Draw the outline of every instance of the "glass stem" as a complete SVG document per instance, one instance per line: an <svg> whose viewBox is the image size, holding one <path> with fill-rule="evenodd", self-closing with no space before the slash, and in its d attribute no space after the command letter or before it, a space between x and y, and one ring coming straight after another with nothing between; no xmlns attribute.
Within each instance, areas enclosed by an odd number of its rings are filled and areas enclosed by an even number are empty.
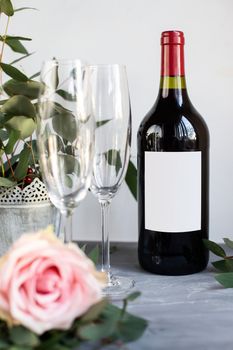
<svg viewBox="0 0 233 350"><path fill-rule="evenodd" d="M108 278L108 282L110 282L111 278L110 265L110 253L109 232L109 225L108 227L109 221L108 223L109 217L109 209L110 201L104 200L106 201L100 201L101 209L101 221L102 241L102 266L101 270L107 273Z"/></svg>
<svg viewBox="0 0 233 350"><path fill-rule="evenodd" d="M64 242L67 243L72 242L73 235L72 234L72 211L68 209L65 211L61 212L62 216L62 228L60 234L60 238L64 237L63 238Z"/></svg>
<svg viewBox="0 0 233 350"><path fill-rule="evenodd" d="M55 209L55 233L58 238L64 241L64 238L62 233L61 224L61 214L59 210L57 209Z"/></svg>

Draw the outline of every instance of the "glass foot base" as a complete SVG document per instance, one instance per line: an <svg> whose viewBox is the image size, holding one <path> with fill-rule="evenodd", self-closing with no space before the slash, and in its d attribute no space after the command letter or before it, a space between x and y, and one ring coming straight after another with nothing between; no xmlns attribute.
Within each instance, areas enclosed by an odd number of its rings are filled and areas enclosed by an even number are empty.
<svg viewBox="0 0 233 350"><path fill-rule="evenodd" d="M135 285L135 281L125 277L111 276L107 285L102 291L102 295L112 300L118 300L123 298L127 296L131 291L131 290Z"/></svg>

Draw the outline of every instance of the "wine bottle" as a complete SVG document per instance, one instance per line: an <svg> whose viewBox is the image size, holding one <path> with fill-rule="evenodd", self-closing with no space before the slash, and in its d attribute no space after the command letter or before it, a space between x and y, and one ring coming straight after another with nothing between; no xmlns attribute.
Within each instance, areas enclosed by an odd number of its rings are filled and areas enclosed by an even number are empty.
<svg viewBox="0 0 233 350"><path fill-rule="evenodd" d="M160 90L155 104L141 123L138 133L138 200L139 234L138 253L140 265L146 270L156 274L173 275L191 274L203 270L208 262L208 252L203 243L202 238L208 238L209 194L209 133L205 122L193 106L187 94L184 67L184 34L180 31L166 31L162 33L161 42L162 53Z"/></svg>

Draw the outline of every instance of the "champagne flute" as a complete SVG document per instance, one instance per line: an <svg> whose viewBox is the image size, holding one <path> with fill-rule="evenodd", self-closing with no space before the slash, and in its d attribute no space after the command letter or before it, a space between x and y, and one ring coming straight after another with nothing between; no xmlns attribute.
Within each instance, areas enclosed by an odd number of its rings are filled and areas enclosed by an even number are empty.
<svg viewBox="0 0 233 350"><path fill-rule="evenodd" d="M95 151L91 191L97 198L100 204L101 211L102 249L102 271L106 272L108 276L108 285L104 291L105 295L115 298L124 294L134 285L133 281L124 277L113 276L111 272L110 262L109 241L109 226L108 222L109 208L111 201L119 189L124 179L127 169L130 155L131 133L131 112L127 78L125 66L117 64L109 64L105 65L94 65L90 66L90 74L92 101L92 113L96 122L95 141Z"/></svg>
<svg viewBox="0 0 233 350"><path fill-rule="evenodd" d="M89 70L78 60L59 60L55 59L50 61L46 61L43 65L41 73L41 80L43 87L40 93L38 105L38 115L37 142L43 179L48 191L51 201L60 211L62 218L63 229L56 229L64 234L63 239L67 242L71 241L73 236L72 231L72 218L73 210L86 195L90 185L93 161L94 137L95 122L90 112L91 110L89 82Z"/></svg>

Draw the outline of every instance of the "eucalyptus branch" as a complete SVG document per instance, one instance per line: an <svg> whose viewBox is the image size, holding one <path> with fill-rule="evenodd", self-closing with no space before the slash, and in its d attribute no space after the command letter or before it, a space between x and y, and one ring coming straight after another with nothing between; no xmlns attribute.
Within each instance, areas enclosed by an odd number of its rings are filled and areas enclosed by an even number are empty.
<svg viewBox="0 0 233 350"><path fill-rule="evenodd" d="M38 174L36 163L35 156L32 145L32 136L30 136L30 142L24 141L25 145L27 145L27 146L30 150L32 157L33 162L36 174Z"/></svg>
<svg viewBox="0 0 233 350"><path fill-rule="evenodd" d="M4 164L2 158L3 157L0 158L1 166L2 176L5 177L5 173Z"/></svg>
<svg viewBox="0 0 233 350"><path fill-rule="evenodd" d="M13 168L12 167L10 160L7 154L8 153L5 153L7 161L8 164L13 178L16 182L16 180Z"/></svg>

